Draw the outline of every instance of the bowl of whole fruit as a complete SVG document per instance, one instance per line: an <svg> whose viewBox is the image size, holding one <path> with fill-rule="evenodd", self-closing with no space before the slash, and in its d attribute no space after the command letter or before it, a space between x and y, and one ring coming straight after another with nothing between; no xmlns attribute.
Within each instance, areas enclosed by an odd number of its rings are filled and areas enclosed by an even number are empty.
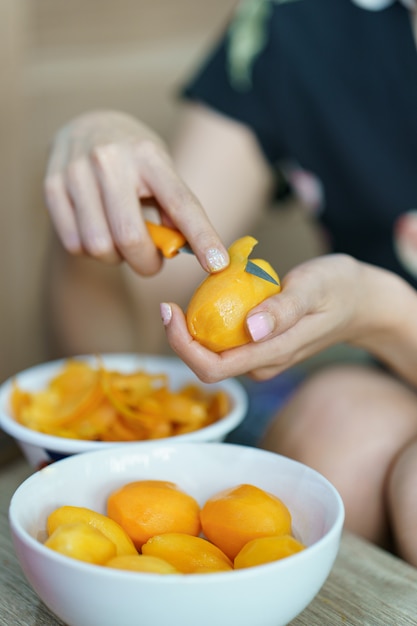
<svg viewBox="0 0 417 626"><path fill-rule="evenodd" d="M284 626L304 610L320 590L331 570L338 551L344 518L343 504L337 490L321 475L312 469L288 458L259 449L220 442L185 442L170 440L117 446L72 456L39 470L20 485L12 497L9 512L10 526L18 560L28 581L45 605L65 623L74 626L165 626L170 623L185 626L229 626L234 623L244 626Z"/></svg>

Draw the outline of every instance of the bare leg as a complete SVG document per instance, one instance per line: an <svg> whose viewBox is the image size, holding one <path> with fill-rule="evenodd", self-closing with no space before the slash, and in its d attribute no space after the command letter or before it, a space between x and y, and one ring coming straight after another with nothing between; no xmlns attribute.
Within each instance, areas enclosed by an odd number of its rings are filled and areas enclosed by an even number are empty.
<svg viewBox="0 0 417 626"><path fill-rule="evenodd" d="M296 459L318 470L334 484L341 494L346 508L346 527L380 545L386 545L389 535L389 523L386 508L386 483L389 470L398 453L417 433L417 405L415 393L384 372L363 366L343 365L330 368L317 373L307 380L273 422L262 443L263 447Z"/></svg>
<svg viewBox="0 0 417 626"><path fill-rule="evenodd" d="M396 542L396 548L400 556L417 568L417 437L403 448L393 464L388 483L388 505Z"/></svg>

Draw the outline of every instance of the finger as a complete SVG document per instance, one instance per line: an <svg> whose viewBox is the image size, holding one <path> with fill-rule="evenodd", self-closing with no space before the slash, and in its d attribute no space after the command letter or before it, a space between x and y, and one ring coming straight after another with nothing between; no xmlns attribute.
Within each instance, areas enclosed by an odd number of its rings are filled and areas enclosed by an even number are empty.
<svg viewBox="0 0 417 626"><path fill-rule="evenodd" d="M223 269L229 264L229 258L227 250L221 241L196 197L175 172L169 158L161 153L152 145L147 145L144 150L143 145L135 151L139 168L143 173L143 179L145 183L176 228L180 230L186 237L203 268L209 272L215 272Z"/></svg>
<svg viewBox="0 0 417 626"><path fill-rule="evenodd" d="M103 204L98 182L87 150L83 133L72 132L71 141L69 145L67 158L68 162L65 175L68 193L73 204L79 231L84 249L90 255L105 262L114 263L120 261L120 257L113 241Z"/></svg>
<svg viewBox="0 0 417 626"><path fill-rule="evenodd" d="M282 366L275 365L268 367L264 367L256 369L246 372L246 376L251 379L258 382L263 381L269 380L276 376L280 374L290 367L288 364L288 366L280 365Z"/></svg>
<svg viewBox="0 0 417 626"><path fill-rule="evenodd" d="M184 314L177 305L170 303L161 303L161 315L169 344L174 351L196 374L199 378L205 382L213 382L212 378L208 379L206 372L215 372L219 373L220 357L216 354L208 350L195 341L188 331Z"/></svg>
<svg viewBox="0 0 417 626"><path fill-rule="evenodd" d="M247 330L253 342L260 342L270 339L287 331L298 323L302 317L309 313L310 308L309 299L290 288L286 291L284 286L283 291L276 295L265 300L259 305L250 311L245 321Z"/></svg>
<svg viewBox="0 0 417 626"><path fill-rule="evenodd" d="M152 275L160 269L162 261L159 253L154 245L142 218L140 203L137 192L136 177L129 154L126 149L112 145L107 145L94 150L93 160L94 166L100 185L107 218L113 238L119 251L122 256L134 270L144 275Z"/></svg>
<svg viewBox="0 0 417 626"><path fill-rule="evenodd" d="M66 176L68 193L71 198L84 250L92 257L111 263L120 262L120 257L112 238L105 214L97 183L89 161L83 157L71 163L68 167Z"/></svg>
<svg viewBox="0 0 417 626"><path fill-rule="evenodd" d="M61 242L68 252L75 254L82 254L82 243L72 203L67 193L62 173L65 167L67 151L64 141L57 140L52 147L47 166L45 178L43 182L45 203L54 227Z"/></svg>
<svg viewBox="0 0 417 626"><path fill-rule="evenodd" d="M194 372L203 382L208 383L217 382L232 377L245 374L248 368L255 369L265 365L266 358L264 345L260 346L254 344L250 344L219 353L214 353L197 342L188 332L185 316L179 307L172 303L162 303L161 308L161 315L169 344L176 353Z"/></svg>

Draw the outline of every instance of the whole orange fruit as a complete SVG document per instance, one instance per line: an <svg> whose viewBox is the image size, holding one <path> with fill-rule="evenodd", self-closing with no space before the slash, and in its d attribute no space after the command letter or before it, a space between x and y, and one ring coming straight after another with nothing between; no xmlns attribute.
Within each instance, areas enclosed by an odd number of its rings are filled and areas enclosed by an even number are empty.
<svg viewBox="0 0 417 626"><path fill-rule="evenodd" d="M200 516L203 533L209 540L218 546L232 561L246 543L256 538L268 536L291 534L292 521L290 512L285 504L277 497L256 486L248 484L243 484L223 491L208 499L202 507Z"/></svg>
<svg viewBox="0 0 417 626"><path fill-rule="evenodd" d="M154 480L144 480L128 483L109 495L107 502L107 515L124 529L138 549L152 536L169 532L186 533L192 535L199 535L201 528L199 516L200 508L196 500L173 483L168 481Z"/></svg>
<svg viewBox="0 0 417 626"><path fill-rule="evenodd" d="M250 236L246 236L234 242L229 249L230 265L220 272L212 274L205 279L196 290L189 303L186 314L187 325L190 333L198 342L213 351L218 352L249 343L251 339L246 329L245 320L248 312L267 298L280 292L279 277L269 263L261 259L250 260L272 276L278 284L273 283L249 273L245 269L250 254L257 243L256 239Z"/></svg>

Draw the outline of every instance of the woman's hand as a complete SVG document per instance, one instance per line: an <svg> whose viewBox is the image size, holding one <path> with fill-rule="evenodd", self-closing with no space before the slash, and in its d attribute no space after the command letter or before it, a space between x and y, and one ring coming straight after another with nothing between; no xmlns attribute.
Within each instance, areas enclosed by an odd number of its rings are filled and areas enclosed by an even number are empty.
<svg viewBox="0 0 417 626"><path fill-rule="evenodd" d="M335 254L321 257L307 262L290 271L283 281L282 293L268 299L249 312L246 322L249 333L253 341L247 345L217 354L208 350L195 341L188 332L184 315L176 305L162 305L161 310L169 343L174 350L204 382L215 382L229 377L246 374L260 380L269 378L334 344L342 342L351 342L378 352L381 334L387 339L385 331L394 320L388 304L391 298L390 291L397 288L409 290L402 281L390 273L359 262L348 256Z"/></svg>
<svg viewBox="0 0 417 626"><path fill-rule="evenodd" d="M71 122L57 133L51 151L44 184L46 202L55 228L64 247L73 255L87 255L108 263L114 263L124 260L140 275L153 275L161 269L162 260L148 233L141 208L149 203L158 208L162 222L177 228L183 233L195 252L202 267L207 271L218 271L228 264L228 254L197 199L177 174L162 140L150 129L132 117L122 113L102 111L85 114Z"/></svg>

